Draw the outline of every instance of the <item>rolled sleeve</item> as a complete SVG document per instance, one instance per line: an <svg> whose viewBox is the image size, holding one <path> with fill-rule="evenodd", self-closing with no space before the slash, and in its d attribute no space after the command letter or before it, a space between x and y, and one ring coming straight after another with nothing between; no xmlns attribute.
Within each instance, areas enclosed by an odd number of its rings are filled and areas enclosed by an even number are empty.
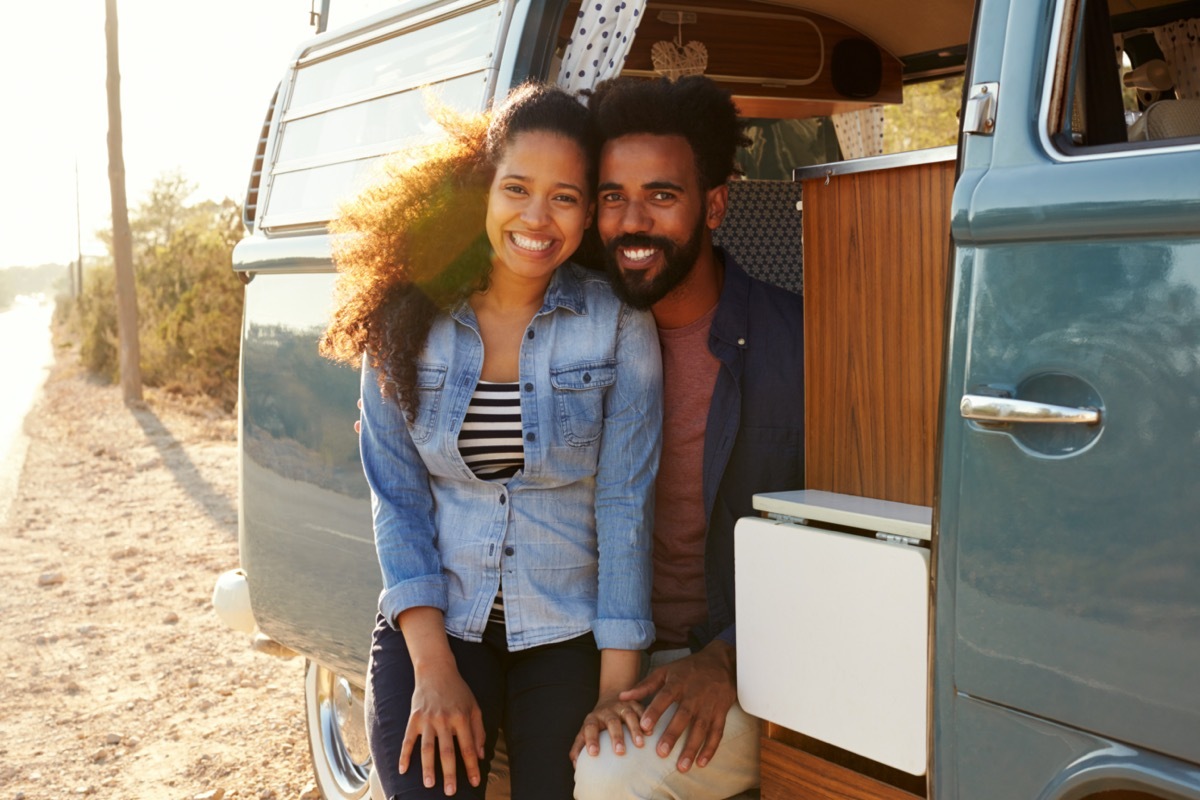
<svg viewBox="0 0 1200 800"><path fill-rule="evenodd" d="M377 379L377 372L364 357L361 381L362 406L360 448L364 472L371 491L374 534L384 585L379 602L379 610L394 627L397 614L411 607L432 606L445 611L447 607L447 586L438 551L433 499L428 472L414 445L402 410L393 399L382 398Z"/></svg>
<svg viewBox="0 0 1200 800"><path fill-rule="evenodd" d="M599 558L598 610L593 630L599 648L642 649L653 643L655 632L651 619L652 545L654 510L654 487L661 449L662 425L662 379L661 354L653 319L649 314L622 307L617 334L617 375L615 384L606 396L604 424L596 478L596 517Z"/></svg>
<svg viewBox="0 0 1200 800"><path fill-rule="evenodd" d="M652 621L644 619L614 619L598 618L593 623L592 630L598 649L609 649L638 650L647 648L655 641L655 630Z"/></svg>

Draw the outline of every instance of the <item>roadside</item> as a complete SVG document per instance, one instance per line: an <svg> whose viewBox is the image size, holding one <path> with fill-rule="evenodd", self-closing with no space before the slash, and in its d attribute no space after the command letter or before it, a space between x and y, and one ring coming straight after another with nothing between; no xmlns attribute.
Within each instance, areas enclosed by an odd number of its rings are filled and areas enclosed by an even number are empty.
<svg viewBox="0 0 1200 800"><path fill-rule="evenodd" d="M304 724L302 659L280 660L251 650L246 636L227 630L210 610L214 577L237 564L236 462L235 419L213 408L148 389L146 408L132 411L122 404L119 387L99 386L79 370L74 352L60 352L37 405L26 420L27 454L10 512L0 532L0 616L6 623L0 642L0 788L0 800L93 796L109 798L314 798Z"/></svg>

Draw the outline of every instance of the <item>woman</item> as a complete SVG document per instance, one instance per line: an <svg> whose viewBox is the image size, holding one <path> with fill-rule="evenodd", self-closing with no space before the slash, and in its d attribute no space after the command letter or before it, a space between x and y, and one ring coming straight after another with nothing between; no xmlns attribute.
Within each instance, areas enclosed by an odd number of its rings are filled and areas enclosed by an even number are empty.
<svg viewBox="0 0 1200 800"><path fill-rule="evenodd" d="M368 729L374 760L388 797L440 796L458 791L481 798L499 727L504 727L515 799L570 798L574 781L568 751L586 713L636 682L640 653L655 637L649 609L652 490L660 443L661 367L652 318L621 305L603 277L568 263L594 213L593 146L583 106L557 88L531 84L519 87L489 117L440 119L450 138L407 157L388 181L360 197L336 223L339 303L321 349L336 359L362 362L362 459L372 494L376 542L384 579L368 677Z"/></svg>

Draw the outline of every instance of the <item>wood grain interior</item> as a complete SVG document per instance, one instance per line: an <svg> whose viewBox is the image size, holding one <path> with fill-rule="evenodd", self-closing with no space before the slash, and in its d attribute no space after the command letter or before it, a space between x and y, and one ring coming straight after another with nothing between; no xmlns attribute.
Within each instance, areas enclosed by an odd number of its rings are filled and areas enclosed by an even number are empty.
<svg viewBox="0 0 1200 800"><path fill-rule="evenodd" d="M773 739L764 737L761 741L761 800L919 800L919 796L871 778Z"/></svg>
<svg viewBox="0 0 1200 800"><path fill-rule="evenodd" d="M906 503L932 506L945 289L949 260L949 213L955 163L941 162L810 180L804 183L804 222L807 487Z"/></svg>
<svg viewBox="0 0 1200 800"><path fill-rule="evenodd" d="M682 41L702 41L709 55L705 74L738 98L775 98L773 116L797 118L810 115L814 108L812 101L835 103L902 103L902 62L882 49L882 77L879 92L868 98L848 98L835 91L830 71L834 46L843 40L868 38L860 32L830 18L777 5L746 0L688 0L679 3L650 0L627 57L623 74L655 78L651 56L652 45L659 41L674 41L680 34L680 26L658 20L659 10L687 10L696 14L696 23L682 25ZM564 46L573 33L579 5L573 2L566 10L560 32L560 44ZM778 85L779 80L801 80L815 74L819 65L820 73L813 83L802 86ZM788 101L809 101L809 105L790 108ZM819 36L804 20L811 20L821 30ZM819 106L815 108L822 114L836 113Z"/></svg>

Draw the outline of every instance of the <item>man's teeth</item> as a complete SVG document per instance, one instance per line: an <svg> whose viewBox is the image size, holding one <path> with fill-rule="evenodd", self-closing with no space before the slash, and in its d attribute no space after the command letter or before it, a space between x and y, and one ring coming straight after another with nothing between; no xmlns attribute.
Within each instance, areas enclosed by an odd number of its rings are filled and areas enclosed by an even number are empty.
<svg viewBox="0 0 1200 800"><path fill-rule="evenodd" d="M631 261L642 261L650 258L658 251L653 248L638 248L636 249L624 249L622 252L625 258Z"/></svg>
<svg viewBox="0 0 1200 800"><path fill-rule="evenodd" d="M517 233L512 233L511 236L515 244L521 248L536 251L542 251L547 249L552 245L552 240L544 240L528 238Z"/></svg>

